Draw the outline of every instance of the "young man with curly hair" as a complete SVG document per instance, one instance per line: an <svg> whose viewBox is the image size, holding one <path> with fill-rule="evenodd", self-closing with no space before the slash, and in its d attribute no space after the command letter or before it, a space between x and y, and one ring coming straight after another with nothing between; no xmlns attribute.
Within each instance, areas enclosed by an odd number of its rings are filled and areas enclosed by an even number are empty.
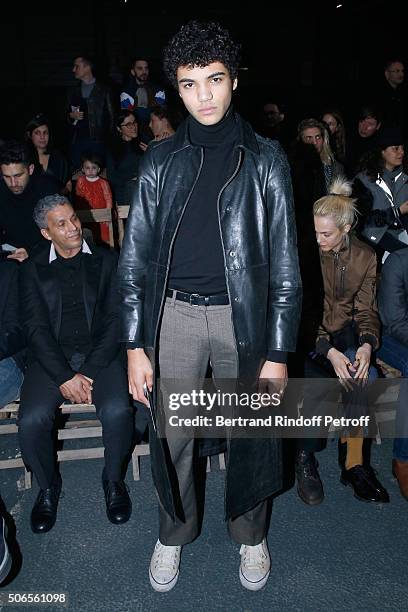
<svg viewBox="0 0 408 612"><path fill-rule="evenodd" d="M122 302L122 341L127 343L129 387L134 399L147 405L143 385L152 391L152 407L160 417L166 392L156 379L186 380L201 386L210 362L215 380L239 380L278 379L283 388L287 375L286 352L295 350L301 295L289 168L280 144L259 137L231 106L232 95L237 86L239 47L219 24L192 22L182 27L166 47L164 59L165 72L178 91L189 114L173 136L150 145L141 163L138 183L131 206L119 267ZM281 451L278 439L246 439L241 437L227 440L228 460L225 496L225 515L232 538L241 545L240 581L244 587L255 591L265 586L270 570L270 559L266 541L268 498L281 488ZM178 580L181 547L198 537L200 509L197 478L198 440L169 434L161 439L152 428L150 442L154 480L159 500L159 534L150 565L150 582L156 591L169 591Z"/></svg>

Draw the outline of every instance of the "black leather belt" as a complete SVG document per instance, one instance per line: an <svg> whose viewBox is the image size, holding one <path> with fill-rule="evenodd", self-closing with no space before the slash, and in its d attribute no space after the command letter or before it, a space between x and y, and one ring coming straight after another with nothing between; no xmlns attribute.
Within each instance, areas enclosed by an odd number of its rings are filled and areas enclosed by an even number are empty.
<svg viewBox="0 0 408 612"><path fill-rule="evenodd" d="M168 289L166 293L167 297L174 298L175 293L175 299L196 306L229 305L229 299L228 294L220 294L216 295L204 296L197 294L192 294L175 290Z"/></svg>

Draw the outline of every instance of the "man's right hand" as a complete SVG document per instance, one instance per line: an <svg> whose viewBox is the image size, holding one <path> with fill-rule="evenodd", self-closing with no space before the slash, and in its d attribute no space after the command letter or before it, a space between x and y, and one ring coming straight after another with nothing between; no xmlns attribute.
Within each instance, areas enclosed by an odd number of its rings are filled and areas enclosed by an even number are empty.
<svg viewBox="0 0 408 612"><path fill-rule="evenodd" d="M399 210L402 215L407 214L408 212L408 201L405 202L399 206Z"/></svg>
<svg viewBox="0 0 408 612"><path fill-rule="evenodd" d="M84 115L83 111L73 111L69 113L69 117L73 120L77 120L75 121L82 120L84 116Z"/></svg>
<svg viewBox="0 0 408 612"><path fill-rule="evenodd" d="M145 383L151 392L153 385L153 370L149 359L143 349L127 349L128 365L128 371L129 393L132 395L133 399L142 403L148 407L149 405L147 398L145 397L143 387Z"/></svg>
<svg viewBox="0 0 408 612"><path fill-rule="evenodd" d="M79 373L76 373L73 378L65 382L59 387L60 391L64 398L69 400L74 403L83 403L92 404L92 382L86 377Z"/></svg>

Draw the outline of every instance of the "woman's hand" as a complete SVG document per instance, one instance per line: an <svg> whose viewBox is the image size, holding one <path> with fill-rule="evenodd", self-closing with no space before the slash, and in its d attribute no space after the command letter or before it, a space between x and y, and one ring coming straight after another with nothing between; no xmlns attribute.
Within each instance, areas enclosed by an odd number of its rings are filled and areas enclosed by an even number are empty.
<svg viewBox="0 0 408 612"><path fill-rule="evenodd" d="M339 351L333 347L328 351L327 356L331 363L334 369L336 374L340 380L344 379L348 379L352 378L353 371L356 371L353 364L350 362L349 358Z"/></svg>
<svg viewBox="0 0 408 612"><path fill-rule="evenodd" d="M356 379L363 379L368 378L372 349L371 345L369 343L365 343L357 349L355 360L353 366L356 370L354 377Z"/></svg>

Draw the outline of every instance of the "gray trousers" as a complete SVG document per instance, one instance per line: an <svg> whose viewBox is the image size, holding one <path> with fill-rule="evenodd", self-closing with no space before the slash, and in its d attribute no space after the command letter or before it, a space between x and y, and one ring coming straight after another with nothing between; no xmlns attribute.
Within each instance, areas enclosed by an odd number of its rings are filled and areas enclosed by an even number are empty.
<svg viewBox="0 0 408 612"><path fill-rule="evenodd" d="M232 322L231 306L191 306L187 303L176 301L174 297L166 299L161 328L159 354L160 378L177 380L186 379L195 383L195 388L199 389L205 377L209 361L212 368L214 379L237 379L238 361ZM177 518L174 522L159 502L159 539L163 545L182 545L192 541L198 536L200 527L199 521L200 511L197 492L197 468L196 440L181 437L167 436L167 442L177 479L184 520ZM268 505L265 499L246 513L228 521L228 529L232 539L241 544L254 545L259 544L266 535Z"/></svg>

